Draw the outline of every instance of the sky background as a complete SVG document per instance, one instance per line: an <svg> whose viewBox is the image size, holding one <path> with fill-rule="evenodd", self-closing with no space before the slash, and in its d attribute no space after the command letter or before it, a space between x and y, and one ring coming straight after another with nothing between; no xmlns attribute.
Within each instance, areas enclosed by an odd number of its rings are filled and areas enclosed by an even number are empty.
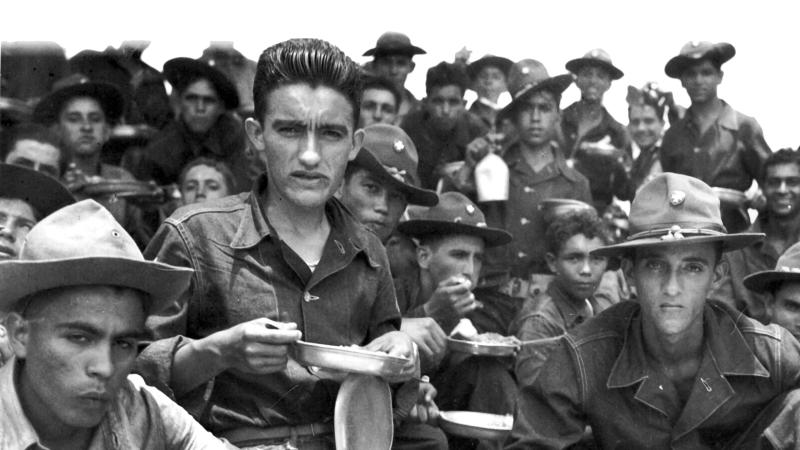
<svg viewBox="0 0 800 450"><path fill-rule="evenodd" d="M158 69L170 58L178 56L198 57L211 41L234 41L234 47L254 61L265 47L292 37L317 37L333 42L360 64L369 59L360 55L372 46L383 31L400 31L409 35L413 43L429 53L415 58L417 66L406 84L418 97L424 96L425 70L443 60L451 61L462 45L473 51L472 60L490 52L516 60L532 57L544 63L551 75L567 72L563 64L597 46L609 52L616 66L625 71L625 77L613 83L603 102L620 123L627 123L626 86L640 86L651 80L674 92L678 103L688 106L688 98L677 80L668 79L662 69L688 40L726 41L735 45L738 54L722 68L726 74L718 94L739 111L757 118L772 149L800 145L800 128L792 105L800 105L800 90L796 85L800 71L800 39L796 25L800 3L788 1L703 1L673 0L656 2L644 1L524 1L492 0L436 1L409 0L394 2L345 0L339 1L305 0L272 1L210 0L68 1L4 1L0 8L0 41L45 40L59 42L70 56L84 49L102 50L110 45L116 47L124 40L148 40L152 42L142 59ZM565 94L561 107L565 107L580 96L574 84Z"/></svg>

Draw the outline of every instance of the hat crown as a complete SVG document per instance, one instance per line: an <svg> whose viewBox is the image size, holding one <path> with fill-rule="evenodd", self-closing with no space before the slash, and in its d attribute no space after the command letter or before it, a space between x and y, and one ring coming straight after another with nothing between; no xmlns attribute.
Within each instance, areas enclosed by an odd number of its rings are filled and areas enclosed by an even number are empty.
<svg viewBox="0 0 800 450"><path fill-rule="evenodd" d="M591 59L601 61L610 64L612 64L611 58L608 52L600 48L596 48L589 51L582 57L585 59Z"/></svg>
<svg viewBox="0 0 800 450"><path fill-rule="evenodd" d="M411 42L409 37L405 34L398 32L389 31L382 34L378 39L376 43L376 48L381 49L391 49L398 48L407 47L411 46Z"/></svg>
<svg viewBox="0 0 800 450"><path fill-rule="evenodd" d="M418 162L418 152L413 142L406 132L397 126L385 124L374 124L364 128L365 135L362 149L370 152L380 164L389 169L393 170L405 180L409 180L414 185L418 184L417 170Z"/></svg>
<svg viewBox="0 0 800 450"><path fill-rule="evenodd" d="M72 86L90 83L91 81L86 75L79 73L74 73L64 77L54 82L52 88L52 92L54 92Z"/></svg>
<svg viewBox="0 0 800 450"><path fill-rule="evenodd" d="M800 243L795 243L781 255L777 261L775 269L776 271L787 272L800 272Z"/></svg>
<svg viewBox="0 0 800 450"><path fill-rule="evenodd" d="M712 42L706 41L690 41L682 46L679 54L685 56L690 56L704 54L710 50L713 49L714 45Z"/></svg>
<svg viewBox="0 0 800 450"><path fill-rule="evenodd" d="M455 223L483 228L487 227L486 220L484 214L475 204L462 194L457 192L447 192L439 195L439 203L435 206L426 209L416 216L414 220L438 221L442 222Z"/></svg>
<svg viewBox="0 0 800 450"><path fill-rule="evenodd" d="M524 91L550 78L546 68L541 62L531 59L524 59L512 65L509 71L508 80L508 90L515 99Z"/></svg>
<svg viewBox="0 0 800 450"><path fill-rule="evenodd" d="M668 229L689 230L711 230L715 232L725 232L721 217L719 199L708 185L696 178L684 175L666 172L659 175L643 186L637 193L632 203L629 218L631 237L635 238L636 233Z"/></svg>
<svg viewBox="0 0 800 450"><path fill-rule="evenodd" d="M144 257L132 238L114 218L109 211L93 200L85 200L60 209L48 216L31 229L20 251L19 261L35 261L97 257L112 258L122 258L144 262Z"/></svg>

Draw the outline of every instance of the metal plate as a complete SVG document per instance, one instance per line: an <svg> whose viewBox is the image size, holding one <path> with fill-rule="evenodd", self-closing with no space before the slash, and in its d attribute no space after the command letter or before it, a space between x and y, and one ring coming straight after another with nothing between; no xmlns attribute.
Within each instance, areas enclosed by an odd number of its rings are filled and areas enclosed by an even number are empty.
<svg viewBox="0 0 800 450"><path fill-rule="evenodd" d="M510 433L513 426L513 417L509 415L501 415L468 411L440 411L439 424L444 431L452 435L470 438L487 440L500 441L505 440Z"/></svg>
<svg viewBox="0 0 800 450"><path fill-rule="evenodd" d="M382 377L395 376L401 373L408 361L408 359L389 355L385 353L366 350L359 347L336 346L300 341L296 341L294 359L304 366L312 366L332 370L351 373L357 373Z"/></svg>
<svg viewBox="0 0 800 450"><path fill-rule="evenodd" d="M473 355L494 356L511 356L514 354L518 347L517 345L501 343L489 343L455 339L448 336L448 348L453 351L471 354Z"/></svg>

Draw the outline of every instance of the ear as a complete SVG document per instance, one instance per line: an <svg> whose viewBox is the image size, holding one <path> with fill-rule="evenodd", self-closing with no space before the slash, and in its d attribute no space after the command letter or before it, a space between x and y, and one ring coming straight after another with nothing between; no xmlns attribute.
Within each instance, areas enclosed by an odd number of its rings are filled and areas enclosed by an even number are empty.
<svg viewBox="0 0 800 450"><path fill-rule="evenodd" d="M265 144L263 136L263 129L261 125L258 121L253 118L248 118L245 122L245 130L248 138L254 147L259 151L265 150Z"/></svg>
<svg viewBox="0 0 800 450"><path fill-rule="evenodd" d="M714 290L719 289L723 282L726 278L729 272L730 267L727 259L723 255L714 268L714 276L712 282L712 287Z"/></svg>
<svg viewBox="0 0 800 450"><path fill-rule="evenodd" d="M724 73L720 68L719 73L720 83L723 79L724 77Z"/></svg>
<svg viewBox="0 0 800 450"><path fill-rule="evenodd" d="M553 274L557 274L557 270L556 266L557 256L551 253L552 252L547 252L545 255L545 259L549 269Z"/></svg>
<svg viewBox="0 0 800 450"><path fill-rule="evenodd" d="M364 140L365 136L365 132L363 129L359 129L354 132L353 137L353 147L350 153L348 160L353 161L362 147Z"/></svg>
<svg viewBox="0 0 800 450"><path fill-rule="evenodd" d="M23 318L19 314L12 312L7 317L5 322L8 332L9 341L12 349L17 358L24 359L27 354L27 348L30 336L30 322Z"/></svg>
<svg viewBox="0 0 800 450"><path fill-rule="evenodd" d="M415 62L412 60L410 63L410 68L409 73L413 72L416 66Z"/></svg>
<svg viewBox="0 0 800 450"><path fill-rule="evenodd" d="M630 258L626 257L621 257L620 268L625 278L626 282L629 286L635 286L634 266L633 262Z"/></svg>
<svg viewBox="0 0 800 450"><path fill-rule="evenodd" d="M426 245L418 245L416 249L417 261L421 269L426 269L426 270L430 267L430 263L432 252L430 246Z"/></svg>

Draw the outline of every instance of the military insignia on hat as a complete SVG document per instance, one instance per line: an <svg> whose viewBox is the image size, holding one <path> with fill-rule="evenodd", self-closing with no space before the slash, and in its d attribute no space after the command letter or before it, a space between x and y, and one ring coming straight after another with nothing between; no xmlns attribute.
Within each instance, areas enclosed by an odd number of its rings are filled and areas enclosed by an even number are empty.
<svg viewBox="0 0 800 450"><path fill-rule="evenodd" d="M599 55L599 51L596 49L595 49L591 51L591 56L594 57L598 57Z"/></svg>
<svg viewBox="0 0 800 450"><path fill-rule="evenodd" d="M393 149L398 153L403 152L401 151L405 150L405 144L400 140L395 140L393 144Z"/></svg>
<svg viewBox="0 0 800 450"><path fill-rule="evenodd" d="M465 208L468 214L473 215L475 212L475 207L471 204L467 204Z"/></svg>
<svg viewBox="0 0 800 450"><path fill-rule="evenodd" d="M669 198L670 205L674 206L678 206L682 204L685 200L686 196L685 192L679 190L675 190L670 193L670 200Z"/></svg>

